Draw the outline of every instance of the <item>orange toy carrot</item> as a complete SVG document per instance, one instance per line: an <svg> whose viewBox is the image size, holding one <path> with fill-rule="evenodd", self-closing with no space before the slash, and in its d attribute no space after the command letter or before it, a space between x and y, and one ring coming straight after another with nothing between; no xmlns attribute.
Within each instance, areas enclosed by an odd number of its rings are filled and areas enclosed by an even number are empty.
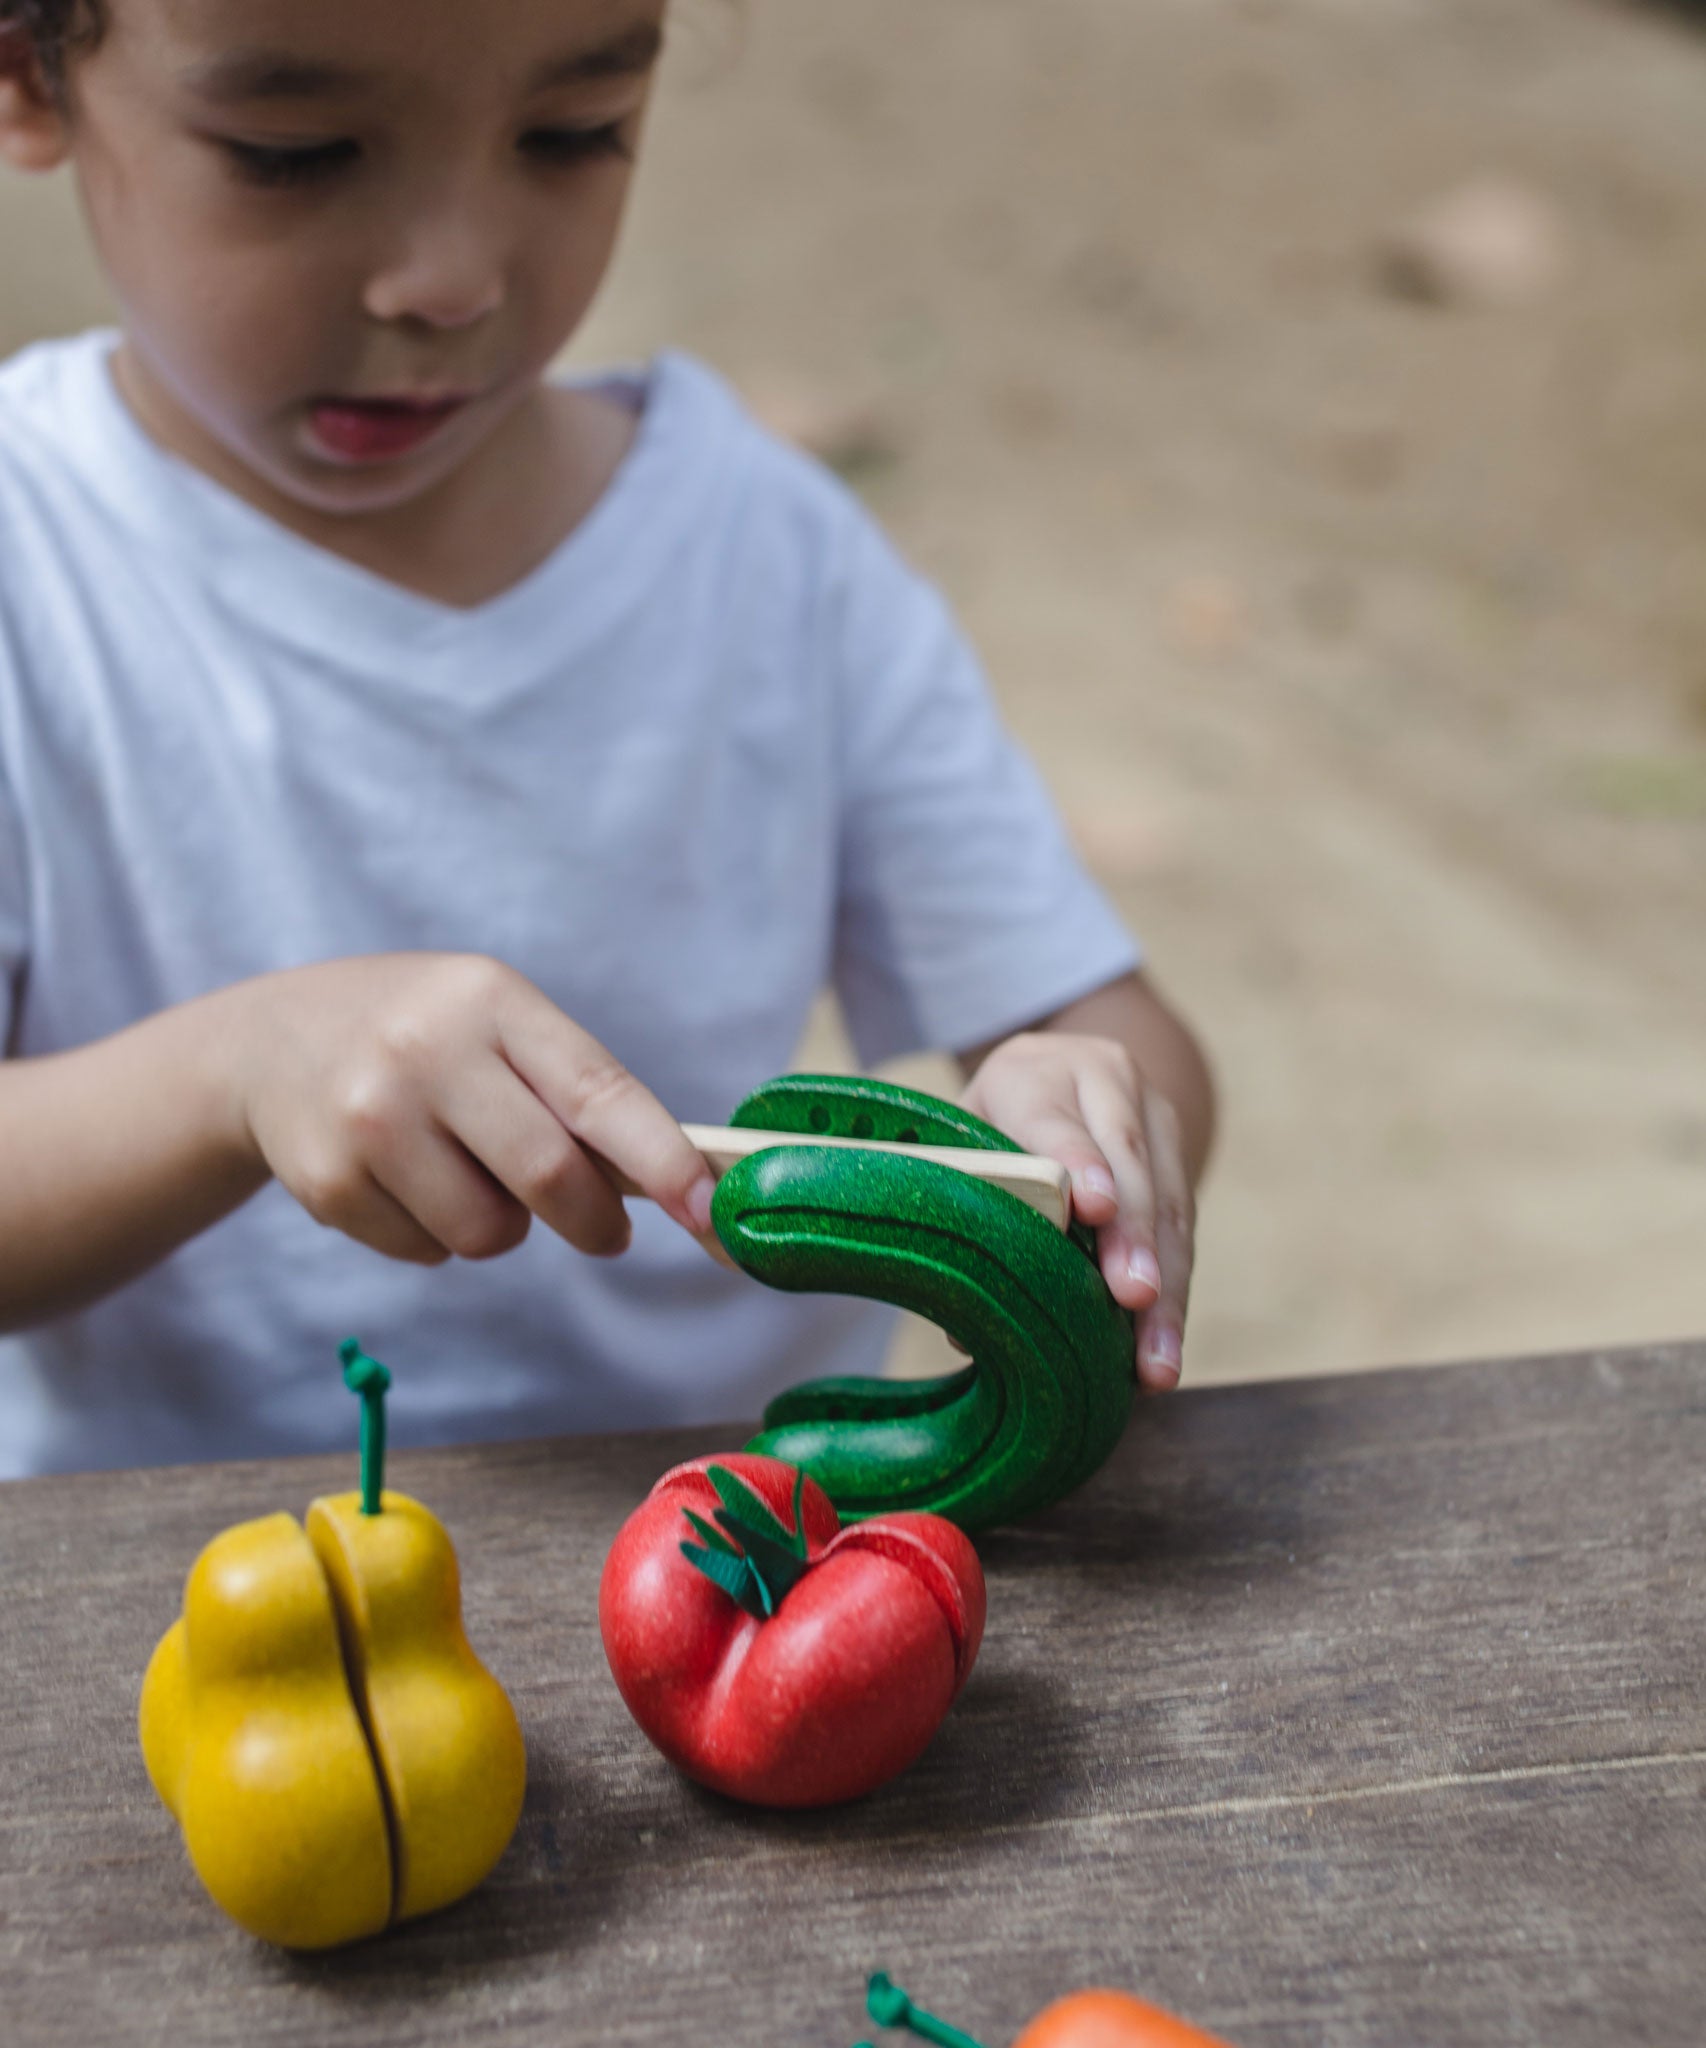
<svg viewBox="0 0 1706 2048"><path fill-rule="evenodd" d="M1056 2001L1031 2020L1016 2041L1013 2048L1227 2048L1220 2039L1152 2005L1118 1990L1092 1988L1081 1990Z"/></svg>
<svg viewBox="0 0 1706 2048"><path fill-rule="evenodd" d="M1012 2048L1229 2048L1223 2040L1124 1992L1091 1987L1071 1994L1048 2006L1026 2026ZM881 2025L903 2027L940 2048L982 2048L973 2038L915 2005L907 1993L880 1972L870 1979L867 2000L869 2015Z"/></svg>

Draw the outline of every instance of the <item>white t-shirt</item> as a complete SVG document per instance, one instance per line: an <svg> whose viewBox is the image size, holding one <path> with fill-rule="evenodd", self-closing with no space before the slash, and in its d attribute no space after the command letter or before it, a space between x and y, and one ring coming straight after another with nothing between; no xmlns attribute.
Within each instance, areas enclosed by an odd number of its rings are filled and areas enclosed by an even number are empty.
<svg viewBox="0 0 1706 2048"><path fill-rule="evenodd" d="M110 382L110 333L35 347L0 369L0 1047L21 1058L74 1047L241 977L328 958L399 949L479 950L515 967L617 1054L682 1120L722 1122L745 1092L788 1066L817 993L833 982L862 1059L982 1042L1100 985L1135 963L1133 942L1073 857L1037 778L998 725L977 664L943 608L836 481L763 433L708 370L673 354L615 388L640 411L636 439L601 502L544 564L494 601L461 610L412 594L296 537L151 443ZM390 1262L310 1220L276 1184L159 1266L88 1310L0 1343L0 1474L280 1453L354 1443L354 1405L339 1383L335 1343L352 1332L393 1367L392 1440L419 1443L741 1418L810 1373L877 1370L889 1317L871 1304L778 1294L716 1266L660 1211L635 1202L633 1249L615 1262L583 1259L543 1226L503 1259L425 1269Z"/></svg>

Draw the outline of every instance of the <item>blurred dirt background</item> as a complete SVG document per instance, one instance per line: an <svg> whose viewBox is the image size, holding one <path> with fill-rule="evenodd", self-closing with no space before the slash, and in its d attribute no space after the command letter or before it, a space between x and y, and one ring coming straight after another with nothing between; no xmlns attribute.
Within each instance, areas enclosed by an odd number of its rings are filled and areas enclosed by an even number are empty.
<svg viewBox="0 0 1706 2048"><path fill-rule="evenodd" d="M708 355L769 417L842 466L913 556L949 589L1090 860L1148 943L1154 973L1204 1031L1224 1089L1224 1138L1207 1190L1186 1376L1222 1380L1706 1332L1706 29L1699 14L1583 0L684 0L621 264L574 357L588 363L678 344ZM0 348L108 316L65 186L0 181ZM938 1356L916 1329L899 1350L903 1370ZM805 1054L838 1056L828 1015Z"/></svg>

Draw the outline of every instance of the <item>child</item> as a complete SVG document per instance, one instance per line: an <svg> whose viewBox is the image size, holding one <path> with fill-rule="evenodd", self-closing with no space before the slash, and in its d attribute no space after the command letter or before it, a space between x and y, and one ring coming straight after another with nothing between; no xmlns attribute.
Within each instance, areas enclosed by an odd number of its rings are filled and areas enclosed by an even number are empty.
<svg viewBox="0 0 1706 2048"><path fill-rule="evenodd" d="M1140 1318L1136 1370L1153 1389L1178 1379L1195 1185L1210 1140L1211 1090L1195 1042L1137 970L1137 951L1075 861L946 614L835 483L763 435L707 370L668 355L642 375L546 382L610 262L664 27L665 0L0 0L0 156L24 172L72 163L123 328L30 349L0 370L0 1330L0 1470L15 1473L317 1448L348 1433L331 1381L334 1341L351 1330L402 1365L395 1435L419 1442L740 1416L807 1372L876 1370L888 1319L869 1304L772 1294L701 1256L712 1183L675 1119L721 1122L745 1090L786 1067L820 985L832 979L866 1061L933 1044L961 1055L972 1109L1067 1166L1110 1287ZM624 1171L655 1200L627 1214L606 1169Z"/></svg>

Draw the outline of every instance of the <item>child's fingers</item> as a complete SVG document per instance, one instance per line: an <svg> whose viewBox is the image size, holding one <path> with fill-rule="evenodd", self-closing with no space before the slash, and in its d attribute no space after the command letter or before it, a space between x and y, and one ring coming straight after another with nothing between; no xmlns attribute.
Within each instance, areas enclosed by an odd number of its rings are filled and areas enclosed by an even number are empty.
<svg viewBox="0 0 1706 2048"><path fill-rule="evenodd" d="M1097 1227L1112 1221L1118 1211L1118 1187L1111 1166L1087 1128L1075 1078L1063 1061L1004 1064L997 1082L981 1074L967 1094L967 1104L1032 1153L1052 1159L1066 1167L1071 1177L1073 1213L1082 1221Z"/></svg>
<svg viewBox="0 0 1706 2048"><path fill-rule="evenodd" d="M439 1108L444 1122L494 1194L523 1218L535 1215L582 1252L606 1256L626 1249L632 1228L620 1196L586 1150L506 1061L494 1054L461 1067L443 1083ZM466 1226L473 1233L485 1227L473 1206ZM510 1248L494 1241L493 1251Z"/></svg>
<svg viewBox="0 0 1706 2048"><path fill-rule="evenodd" d="M1177 1384L1193 1255L1194 1207L1179 1118L1169 1100L1147 1088L1128 1050L1112 1040L1023 1034L996 1047L975 1074L965 1100L1029 1149L1058 1159L1071 1171L1075 1217L1096 1227L1099 1262L1109 1288L1123 1306L1142 1313L1135 1360L1140 1384L1157 1391Z"/></svg>
<svg viewBox="0 0 1706 2048"><path fill-rule="evenodd" d="M446 1246L433 1237L369 1172L362 1171L353 1175L342 1175L324 1187L311 1183L300 1184L294 1179L285 1183L314 1220L388 1257L422 1265L441 1265L451 1256Z"/></svg>
<svg viewBox="0 0 1706 2048"><path fill-rule="evenodd" d="M1004 1126L1029 1152L1060 1163L1070 1174L1073 1216L1101 1231L1120 1213L1119 1180L1106 1154L1088 1130L1082 1112L1074 1105L1072 1112L1046 1116L1022 1126L1015 1123Z"/></svg>
<svg viewBox="0 0 1706 2048"><path fill-rule="evenodd" d="M1138 1368L1141 1384L1161 1392L1177 1384L1182 1366L1182 1341L1194 1261L1194 1203L1177 1112L1167 1098L1152 1093L1145 1098L1144 1115L1155 1187L1155 1229L1162 1284L1155 1305L1144 1317L1138 1343Z"/></svg>
<svg viewBox="0 0 1706 2048"><path fill-rule="evenodd" d="M370 1140L367 1162L375 1179L436 1241L457 1257L473 1260L491 1258L515 1248L525 1238L531 1219L527 1206L503 1186L454 1134L429 1121L402 1121Z"/></svg>
<svg viewBox="0 0 1706 2048"><path fill-rule="evenodd" d="M1096 1066L1080 1074L1077 1087L1085 1125L1112 1172L1117 1190L1117 1215L1097 1233L1103 1274L1116 1299L1130 1309L1148 1309L1157 1299L1162 1289L1162 1269L1157 1247L1154 1177L1140 1103L1122 1077Z"/></svg>
<svg viewBox="0 0 1706 2048"><path fill-rule="evenodd" d="M518 981L498 1023L501 1049L515 1071L580 1145L617 1169L693 1234L702 1238L708 1229L714 1178L669 1111L595 1039L575 1024L530 984Z"/></svg>
<svg viewBox="0 0 1706 2048"><path fill-rule="evenodd" d="M449 1249L428 1231L376 1181L370 1180L366 1206L367 1223L360 1240L383 1254L399 1261L432 1266L443 1265L451 1256Z"/></svg>

